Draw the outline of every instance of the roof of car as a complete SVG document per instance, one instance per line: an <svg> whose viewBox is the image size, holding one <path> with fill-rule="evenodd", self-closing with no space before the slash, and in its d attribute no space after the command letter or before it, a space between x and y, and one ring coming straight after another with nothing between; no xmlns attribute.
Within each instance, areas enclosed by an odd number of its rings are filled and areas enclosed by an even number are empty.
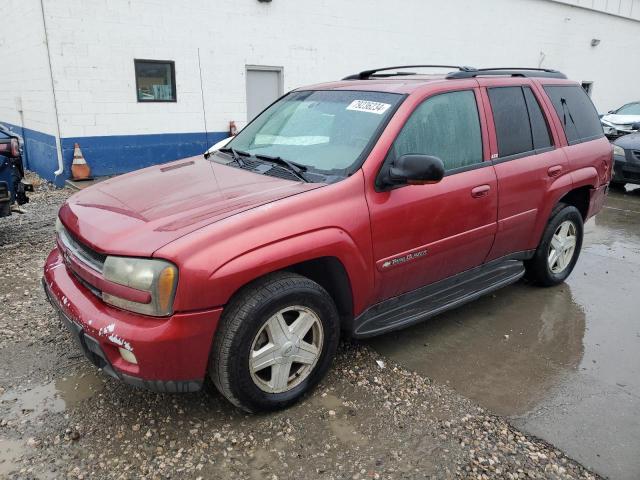
<svg viewBox="0 0 640 480"><path fill-rule="evenodd" d="M408 75L406 76L398 76L391 78L373 78L365 80L344 80L321 83L300 88L300 90L355 90L385 92L390 93L408 94L421 87L434 82L445 82L445 75Z"/></svg>

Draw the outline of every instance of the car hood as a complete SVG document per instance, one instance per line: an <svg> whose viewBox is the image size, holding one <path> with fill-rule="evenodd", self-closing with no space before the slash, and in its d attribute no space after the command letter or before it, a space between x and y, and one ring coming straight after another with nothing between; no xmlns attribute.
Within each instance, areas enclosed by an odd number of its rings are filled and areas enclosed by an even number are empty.
<svg viewBox="0 0 640 480"><path fill-rule="evenodd" d="M634 133L625 135L616 139L613 143L625 149L636 149L640 150L640 133Z"/></svg>
<svg viewBox="0 0 640 480"><path fill-rule="evenodd" d="M640 115L625 115L609 114L602 117L602 120L606 121L613 124L621 125L628 124L632 124L640 121Z"/></svg>
<svg viewBox="0 0 640 480"><path fill-rule="evenodd" d="M325 184L297 182L263 175L216 163L201 157L194 157L144 169L107 180L85 189L72 196L61 208L60 217L66 228L82 242L98 252L118 255L151 256L156 250L178 238L214 222L259 206L323 186Z"/></svg>

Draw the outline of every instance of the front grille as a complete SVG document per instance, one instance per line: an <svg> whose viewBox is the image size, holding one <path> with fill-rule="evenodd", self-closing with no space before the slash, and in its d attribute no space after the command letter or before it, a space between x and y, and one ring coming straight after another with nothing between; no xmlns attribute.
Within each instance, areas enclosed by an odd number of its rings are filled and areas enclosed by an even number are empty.
<svg viewBox="0 0 640 480"><path fill-rule="evenodd" d="M70 232L63 228L59 233L61 241L65 248L80 261L91 268L99 272L102 272L103 266L107 256L96 252L76 239Z"/></svg>

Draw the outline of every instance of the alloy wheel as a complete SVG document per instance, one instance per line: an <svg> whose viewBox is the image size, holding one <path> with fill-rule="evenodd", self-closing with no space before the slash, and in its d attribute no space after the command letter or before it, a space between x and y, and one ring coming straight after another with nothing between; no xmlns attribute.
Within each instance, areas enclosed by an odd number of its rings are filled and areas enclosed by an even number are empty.
<svg viewBox="0 0 640 480"><path fill-rule="evenodd" d="M548 265L551 272L555 274L561 273L568 267L572 260L575 252L577 239L577 230L575 224L569 220L566 220L559 225L554 234L550 243L548 254Z"/></svg>
<svg viewBox="0 0 640 480"><path fill-rule="evenodd" d="M249 367L252 379L258 388L268 393L281 393L291 390L309 376L321 355L324 338L322 323L317 314L309 308L301 306L290 306L279 311L268 319L258 332L253 341L249 357Z"/></svg>

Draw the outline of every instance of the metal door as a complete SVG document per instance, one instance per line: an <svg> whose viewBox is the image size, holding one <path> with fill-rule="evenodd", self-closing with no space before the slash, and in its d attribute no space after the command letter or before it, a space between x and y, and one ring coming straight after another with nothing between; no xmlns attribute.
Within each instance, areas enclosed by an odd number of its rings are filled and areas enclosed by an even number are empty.
<svg viewBox="0 0 640 480"><path fill-rule="evenodd" d="M282 95L282 69L277 67L247 66L246 86L247 90L247 121L250 121L261 112L269 105Z"/></svg>

